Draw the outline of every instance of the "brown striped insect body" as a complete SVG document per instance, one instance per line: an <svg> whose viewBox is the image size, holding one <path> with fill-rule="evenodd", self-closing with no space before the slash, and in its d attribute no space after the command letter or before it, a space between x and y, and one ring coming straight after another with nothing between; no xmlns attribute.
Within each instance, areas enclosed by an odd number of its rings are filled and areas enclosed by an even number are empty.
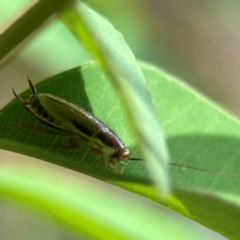
<svg viewBox="0 0 240 240"><path fill-rule="evenodd" d="M32 93L31 95L26 95L24 99L20 98L15 92L13 87L13 93L18 100L23 103L24 107L42 122L55 129L60 133L70 136L69 143L70 143L69 148L78 148L78 141L81 140L88 142L91 152L101 155L101 164L103 161L103 155L105 152L108 156L106 163L115 163L129 158L129 150L124 147L124 145L118 136L102 122L84 109L69 102L63 99L50 94L44 93L38 94L29 77L28 80Z"/></svg>
<svg viewBox="0 0 240 240"><path fill-rule="evenodd" d="M28 78L29 85L33 94L29 95L26 95L24 99L20 98L15 92L13 87L13 93L18 100L23 103L24 107L42 122L55 129L59 133L69 136L69 146L63 146L70 148L77 148L80 140L82 140L88 143L90 148L90 151L101 156L100 163L103 164L103 154L106 153L108 157L105 163L108 168L109 163L116 163L125 159L132 160L144 160L139 158L130 158L129 156L130 152L124 145L118 136L102 122L84 109L54 95L43 93L38 94L30 79ZM213 174L222 175L239 178L240 175L234 174L223 173L191 166L174 163L168 163L172 166L205 172Z"/></svg>

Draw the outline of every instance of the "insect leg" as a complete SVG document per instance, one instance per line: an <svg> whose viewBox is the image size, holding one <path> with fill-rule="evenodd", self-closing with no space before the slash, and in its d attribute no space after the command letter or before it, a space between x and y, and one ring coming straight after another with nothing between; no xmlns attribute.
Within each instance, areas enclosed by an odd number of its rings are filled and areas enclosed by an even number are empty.
<svg viewBox="0 0 240 240"><path fill-rule="evenodd" d="M53 147L54 149L58 148L62 148L75 149L79 147L79 142L78 142L81 138L76 136L73 136L69 137L69 145L54 145Z"/></svg>
<svg viewBox="0 0 240 240"><path fill-rule="evenodd" d="M14 128L21 127L21 125L19 124L11 126L8 126L0 123L0 127L3 128L9 129L10 128Z"/></svg>
<svg viewBox="0 0 240 240"><path fill-rule="evenodd" d="M120 163L124 165L120 168L119 173L121 175L122 175L124 171L127 166L127 165L129 162L126 163L122 161Z"/></svg>
<svg viewBox="0 0 240 240"><path fill-rule="evenodd" d="M90 145L90 151L95 154L99 154L100 156L99 164L101 168L102 167L104 162L104 157L103 153L101 149L98 145L94 144ZM109 154L107 161L105 161L105 167L110 170L113 171L115 171L115 167L112 167L108 164L111 162L109 162L111 158Z"/></svg>
<svg viewBox="0 0 240 240"><path fill-rule="evenodd" d="M90 152L94 153L92 154L96 154L100 155L99 166L102 167L104 162L104 158L103 153L99 147L97 145L93 144L91 145L90 146Z"/></svg>
<svg viewBox="0 0 240 240"><path fill-rule="evenodd" d="M46 133L51 134L61 134L58 132L50 129L44 128L39 127L25 124L26 123L21 123L11 126L4 125L0 123L0 127L7 128L14 128L23 127L35 130Z"/></svg>
<svg viewBox="0 0 240 240"><path fill-rule="evenodd" d="M105 163L105 167L115 173L117 173L116 165L114 164L112 164L112 155L109 155ZM111 163L111 167L110 165Z"/></svg>

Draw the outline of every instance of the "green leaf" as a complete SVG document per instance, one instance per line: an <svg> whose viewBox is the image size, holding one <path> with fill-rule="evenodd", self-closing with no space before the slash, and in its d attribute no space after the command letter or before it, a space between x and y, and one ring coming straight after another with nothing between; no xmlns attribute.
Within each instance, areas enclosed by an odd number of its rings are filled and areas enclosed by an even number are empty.
<svg viewBox="0 0 240 240"><path fill-rule="evenodd" d="M236 224L240 221L239 200L238 146L239 132L239 121L226 113L172 76L149 65L142 65L142 69L147 80L147 84L159 119L163 125L170 151L172 164L187 166L181 168L171 167L171 175L174 188L172 199L164 200L160 199L153 187L149 183L149 179L153 174L147 172L142 162L127 162L124 169L120 163L117 167L118 171L122 171L122 177L111 173L98 167L98 157L88 152L88 146L83 142L78 150L54 149L54 144L66 144L68 141L66 137L53 134L46 134L47 130L40 131L20 126L21 122L43 128L43 125L21 107L19 102L13 102L1 111L0 121L7 127L2 126L0 132L0 146L6 149L37 157L90 175L130 190L168 207L199 222L231 239L239 239L240 231ZM121 91L121 98L110 85L104 72L96 64L86 64L81 67L56 76L38 85L38 91L52 93L83 106L102 120L118 134L126 145L131 151L132 157L140 157L140 152L133 138L132 129L123 113L125 109L122 105L122 101L127 102L135 120L137 128L143 134L147 133L149 141L157 144L160 155L166 156L166 150L161 131L157 132L153 126L148 120L143 121L145 114L141 104L141 100L127 80L132 79L137 90L145 96L144 102L153 114L152 107L144 81L143 77L136 64L134 57L120 35L112 27L108 22L82 4L78 12L70 10L64 13L65 21L72 30L103 64L107 69ZM143 145L147 145L144 136L137 137ZM154 162L146 161L152 167ZM165 179L162 186L167 187ZM161 183L162 179L160 177L156 180ZM147 122L148 126L140 127ZM146 157L147 161L152 157ZM71 14L73 18L69 21ZM137 102L137 106L132 104Z"/></svg>
<svg viewBox="0 0 240 240"><path fill-rule="evenodd" d="M22 104L15 98L9 105L2 109L0 117L2 126L0 130L1 138L0 142L1 148L18 152L35 157L78 170L96 177L100 174L100 177L104 177L110 173L116 180L120 177L112 174L107 168L103 174L102 169L99 165L99 156L89 152L89 146L82 141L78 149L55 148L56 145L68 145L68 137L62 135L51 133L52 129L44 125L35 117L23 108ZM37 93L50 93L58 96L71 102L81 106L96 116L108 126L112 128L125 144L126 147L130 149L132 157L139 157L139 151L133 138L132 132L124 112L124 108L121 102L122 100L112 86L107 76L97 63L86 63L80 67L69 71L64 72L36 85ZM146 181L147 174L142 162L137 161L138 169L134 169L133 165L128 163L125 167L122 163L118 163L118 172L122 169L123 175L138 178ZM25 94L31 94L30 89L19 95L23 98Z"/></svg>
<svg viewBox="0 0 240 240"><path fill-rule="evenodd" d="M183 214L231 239L238 239L240 235L239 229L237 226L240 216L240 180L239 163L240 153L239 151L240 125L239 121L229 114L221 109L203 96L186 85L174 77L149 65L141 65L143 69L158 117L163 126L170 152L172 164L181 164L187 167L171 167L171 173L172 183L175 187L173 192L174 196L166 205L172 207ZM181 200L180 204L176 199Z"/></svg>
<svg viewBox="0 0 240 240"><path fill-rule="evenodd" d="M128 115L131 121L135 136L142 153L144 159L148 159L145 163L148 167L151 173L151 177L156 183L162 195L165 196L169 193L169 181L167 164L168 160L168 155L164 137L154 109L152 105L151 98L145 82L144 77L131 50L125 42L122 35L114 29L112 25L105 19L81 3L80 3L73 8L66 8L60 15L61 19L74 34L81 44L83 44L101 63L111 77L110 79L114 83L121 95L127 109Z"/></svg>
<svg viewBox="0 0 240 240"><path fill-rule="evenodd" d="M0 112L1 123L11 128L0 127L0 147L5 149L22 153L82 172L124 188L164 205L232 239L240 237L240 233L235 224L240 221L239 200L239 189L240 179L238 175L238 137L240 130L238 121L217 107L198 93L186 86L174 77L147 64L140 64L152 95L152 100L159 118L162 122L172 158L171 162L222 173L213 174L209 172L177 167L171 167L171 177L174 188L172 198L164 201L160 199L157 193L149 183L149 176L143 163L139 161L126 161L122 176L111 173L107 170L99 169L99 157L88 151L88 146L81 142L79 149L53 149L54 144L67 144L68 140L66 136L60 136L15 125L22 123L48 129L21 106L20 102L14 100ZM132 132L124 112L121 99L109 82L103 70L95 63L86 63L80 67L55 76L35 86L38 92L50 93L82 106L99 118L109 127L113 129L130 150L133 157L139 157L139 151L132 137ZM235 178L224 174L236 174ZM118 172L123 166L120 162Z"/></svg>
<svg viewBox="0 0 240 240"><path fill-rule="evenodd" d="M172 167L171 175L174 186L183 186L188 188L203 189L208 192L215 193L239 204L240 204L240 188L236 187L240 182L240 173L238 168L240 155L238 150L240 142L240 124L238 120L214 104L199 93L193 90L176 78L153 67L149 66L143 65L144 71L152 97L155 108L159 119L162 123L167 140L171 155L171 162L197 168L198 170L183 168Z"/></svg>
<svg viewBox="0 0 240 240"><path fill-rule="evenodd" d="M30 209L44 212L41 217L49 218L48 215L53 219L64 227L73 230L79 234L82 239L83 236L92 239L158 239L160 235L164 239L176 239L179 235L183 239L207 239L218 236L207 229L200 228L200 226L179 215L156 204L137 196L85 176L79 177L76 173L68 171L61 172L52 171L38 167L18 165L10 166L5 165L0 168L0 196L12 200L11 203L20 204L18 203L27 204Z"/></svg>

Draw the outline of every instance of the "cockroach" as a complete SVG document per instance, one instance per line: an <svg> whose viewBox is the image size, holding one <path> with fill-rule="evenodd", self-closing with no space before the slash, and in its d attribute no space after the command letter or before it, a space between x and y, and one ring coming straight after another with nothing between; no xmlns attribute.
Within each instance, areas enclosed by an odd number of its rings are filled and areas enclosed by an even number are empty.
<svg viewBox="0 0 240 240"><path fill-rule="evenodd" d="M130 158L129 156L130 152L124 145L120 138L109 128L101 121L84 109L56 96L46 93L42 93L38 94L30 79L28 77L28 81L32 94L30 95L25 95L24 100L18 96L13 87L12 90L14 95L23 105L23 106L42 122L54 129L57 130L57 133L67 135L69 138L69 146L61 146L67 148L78 148L80 139L88 143L91 152L100 155L100 164L103 165L103 155L106 154L108 155L105 165L109 168L109 163L115 163L120 162L125 159L132 160L145 160L140 158ZM239 178L240 175L224 173L200 168L173 163L169 163L169 165L177 167L206 172L213 174L235 177Z"/></svg>
<svg viewBox="0 0 240 240"><path fill-rule="evenodd" d="M30 79L28 77L28 81L32 94L30 95L26 95L23 99L18 96L13 87L12 90L14 95L23 105L30 112L42 122L55 129L59 133L69 136L69 148L77 148L79 145L78 141L82 140L88 143L91 152L100 155L100 163L103 164L103 157L104 153L108 155L106 162L105 161L107 167L111 163L116 163L125 159L136 160L136 158L130 158L128 149L124 147L124 145L118 136L102 122L90 113L84 109L56 96L46 93L42 93L38 94Z"/></svg>

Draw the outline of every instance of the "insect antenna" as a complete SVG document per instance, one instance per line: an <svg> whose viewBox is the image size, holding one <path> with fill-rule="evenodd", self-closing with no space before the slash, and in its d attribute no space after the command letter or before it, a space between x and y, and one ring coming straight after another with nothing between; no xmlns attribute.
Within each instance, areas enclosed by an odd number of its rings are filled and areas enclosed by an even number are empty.
<svg viewBox="0 0 240 240"><path fill-rule="evenodd" d="M17 95L13 87L12 86L12 90L14 95L18 100L24 104L25 104L25 100L24 100Z"/></svg>
<svg viewBox="0 0 240 240"><path fill-rule="evenodd" d="M183 168L192 170L204 172L213 174L218 175L227 176L236 178L240 178L240 175L236 174L225 173L223 172L214 171L202 168L195 167L181 164L175 163L168 163L168 165L175 167ZM145 159L139 158L128 158L128 160L140 161L144 160L145 162Z"/></svg>
<svg viewBox="0 0 240 240"><path fill-rule="evenodd" d="M29 77L27 75L29 85L31 89L33 94L37 94L36 90L31 81Z"/></svg>
<svg viewBox="0 0 240 240"><path fill-rule="evenodd" d="M198 171L205 172L217 175L227 176L231 177L240 178L240 175L236 174L227 173L223 172L214 171L202 168L201 168L190 166L174 163L167 163L171 166L173 166L183 168L194 170Z"/></svg>
<svg viewBox="0 0 240 240"><path fill-rule="evenodd" d="M128 158L128 160L137 160L142 161L146 159L138 158Z"/></svg>

